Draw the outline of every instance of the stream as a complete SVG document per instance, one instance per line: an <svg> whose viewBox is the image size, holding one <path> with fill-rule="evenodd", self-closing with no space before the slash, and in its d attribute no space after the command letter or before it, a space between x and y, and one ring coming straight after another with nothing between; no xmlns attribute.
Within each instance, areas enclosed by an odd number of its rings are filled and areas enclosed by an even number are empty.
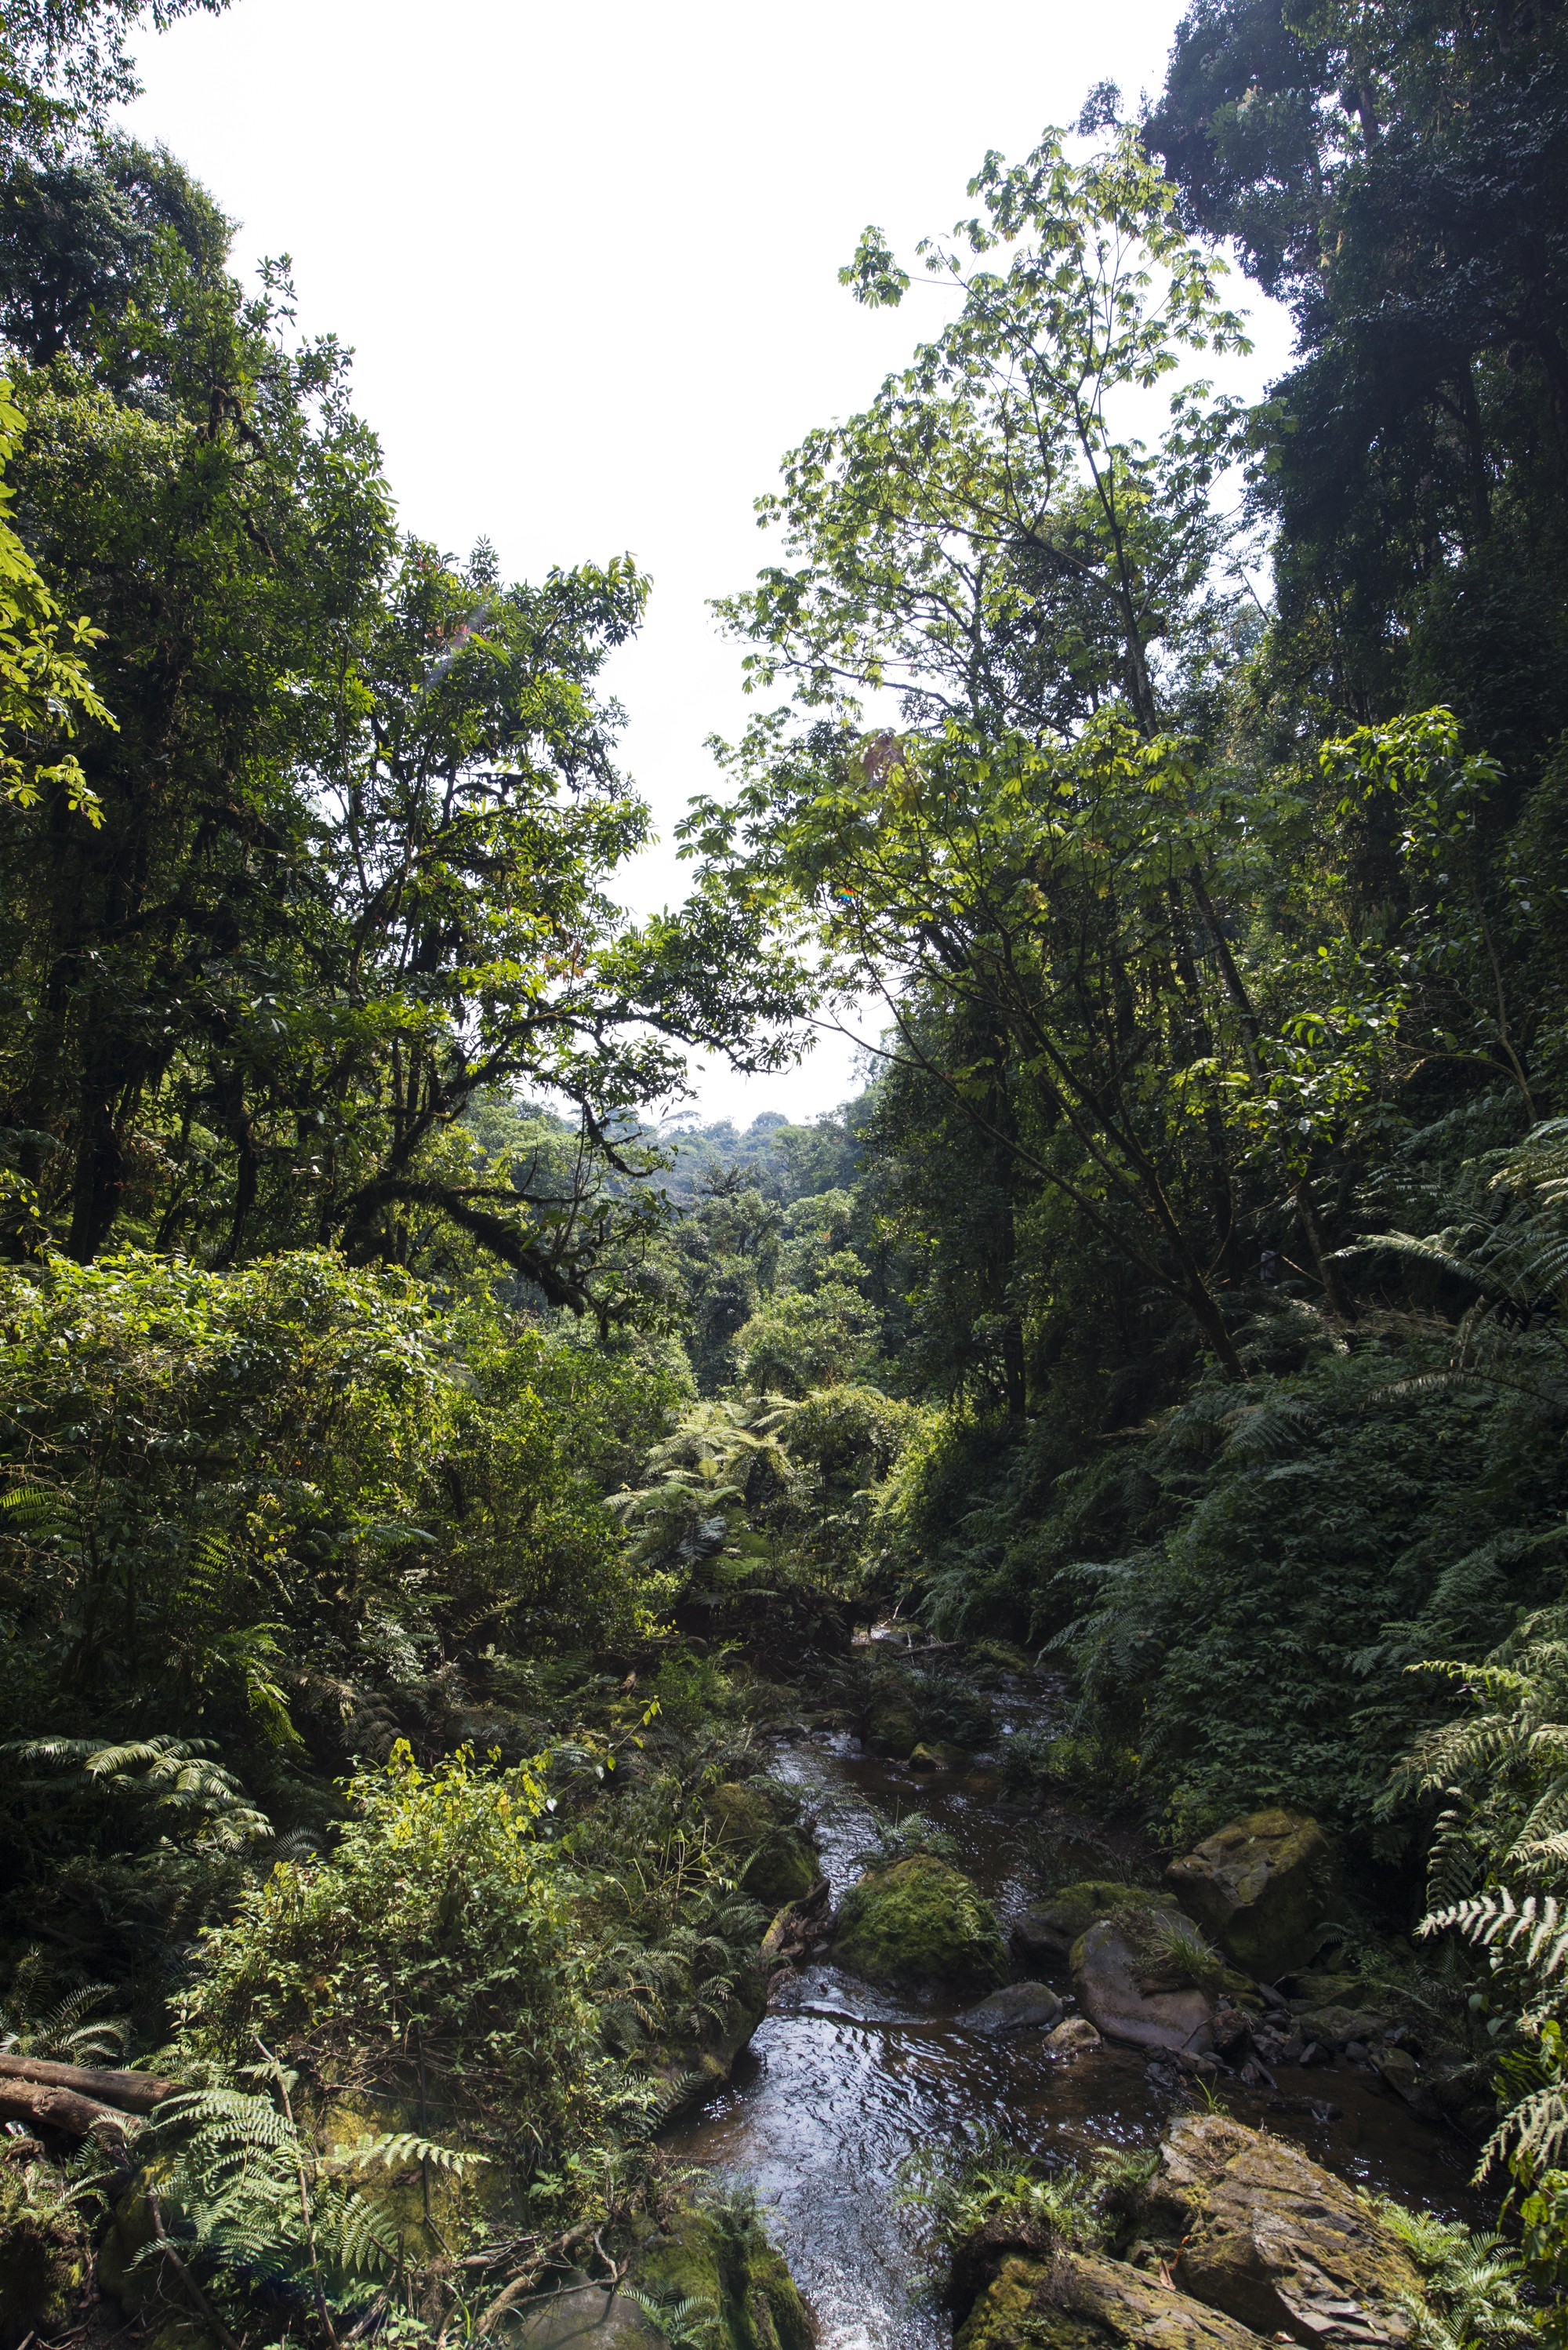
<svg viewBox="0 0 1568 2350"><path fill-rule="evenodd" d="M822 1960L777 1978L770 2009L726 2089L665 2135L676 2157L753 2186L821 2325L821 2350L950 2350L950 2324L921 2281L917 2225L898 2201L900 2168L915 2149L944 2147L992 2130L1063 2163L1106 2146L1151 2143L1173 2114L1172 2099L1149 2082L1141 2055L1112 2045L1069 2060L1047 2054L1039 2030L992 2042L957 2028L953 2006L880 1991ZM993 1902L1005 1930L1028 1902L1055 1883L1127 1873L1092 1824L1044 1831L1025 1809L1006 1804L995 1768L925 1776L861 1753L851 1735L812 1733L781 1744L769 1767L797 1788L813 1813L836 1905L858 1873L876 1822L919 1811L953 1836L956 1862ZM1478 2226L1490 2217L1467 2187L1474 2153L1456 2137L1417 2120L1370 2074L1342 2062L1279 2074L1290 2108L1232 2080L1222 2084L1225 2104L1238 2119L1287 2136L1346 2179ZM1014 1719L1003 1734L1038 1711L1021 1693Z"/></svg>

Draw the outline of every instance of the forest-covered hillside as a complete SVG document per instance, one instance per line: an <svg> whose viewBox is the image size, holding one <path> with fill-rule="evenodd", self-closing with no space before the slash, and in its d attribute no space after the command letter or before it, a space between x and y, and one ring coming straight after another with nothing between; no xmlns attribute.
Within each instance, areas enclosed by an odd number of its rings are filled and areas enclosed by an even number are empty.
<svg viewBox="0 0 1568 2350"><path fill-rule="evenodd" d="M618 876L650 834L601 676L650 592L628 556L524 582L411 535L337 342L301 337L284 271L239 283L223 193L110 126L131 36L192 0L14 0L0 27L0 2333L8 2350L136 2327L166 2350L515 2339L524 2297L561 2272L624 2285L670 2350L804 2350L810 2320L744 2193L695 2199L657 2133L732 2066L815 1895L819 1853L769 1742L814 1731L929 1760L983 1743L999 1673L1055 1694L997 1761L1014 1804L1100 1822L1135 1874L1271 1807L1312 1815L1338 1856L1333 1946L1378 1966L1468 2080L1467 2128L1507 2240L1495 2291L1449 2282L1409 2323L1448 2346L1568 2334L1568 15L1558 0L1193 0L1158 94L1135 109L1107 79L1029 155L981 161L959 227L901 256L870 226L841 274L848 300L898 307L919 275L944 288L857 413L807 431L760 501L768 564L719 603L756 712L685 818L686 902L633 920ZM812 1124L703 1125L679 1107L689 1055L780 1070L805 1028L872 1002L878 1043L863 1091ZM1290 307L1292 364L1252 405L1208 380L1245 346L1249 284ZM936 1660L916 1675L863 1634L888 1617Z"/></svg>

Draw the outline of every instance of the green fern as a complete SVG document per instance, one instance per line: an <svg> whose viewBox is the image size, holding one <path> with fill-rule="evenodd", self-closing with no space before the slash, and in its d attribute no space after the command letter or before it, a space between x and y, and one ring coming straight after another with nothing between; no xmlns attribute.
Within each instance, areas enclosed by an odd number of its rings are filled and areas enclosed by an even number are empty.
<svg viewBox="0 0 1568 2350"><path fill-rule="evenodd" d="M333 2306L358 2307L367 2280L384 2282L403 2272L410 2257L371 2176L417 2165L457 2176L488 2159L412 2131L383 2133L323 2151L297 2124L288 2099L293 2076L275 2065L273 2095L222 2087L182 2093L160 2106L150 2135L150 2149L172 2148L174 2159L160 2195L182 2215L195 2261L221 2280L310 2280L315 2289Z"/></svg>
<svg viewBox="0 0 1568 2350"><path fill-rule="evenodd" d="M81 1780L90 1785L124 1788L163 1809L199 1823L217 1845L234 1851L273 1835L271 1821L247 1800L235 1775L212 1759L213 1742L159 1736L111 1744L89 1739L53 1738L13 1742L0 1750L20 1761L56 1768L74 1766Z"/></svg>
<svg viewBox="0 0 1568 2350"><path fill-rule="evenodd" d="M112 1985L90 1983L74 1988L50 2004L41 2005L41 1991L47 1971L36 1948L26 1952L15 1970L9 1992L0 2007L0 2049L18 2055L95 2066L121 2062L130 2031L129 2018L95 2015L93 2012L114 1994Z"/></svg>
<svg viewBox="0 0 1568 2350"><path fill-rule="evenodd" d="M1534 2320L1521 2300L1526 2268L1517 2251L1494 2233L1472 2233L1459 2224L1412 2210L1387 2196L1366 2196L1363 2199L1403 2244L1423 2277L1424 2297L1406 2302L1415 2341L1424 2350L1504 2350L1504 2345L1537 2337Z"/></svg>

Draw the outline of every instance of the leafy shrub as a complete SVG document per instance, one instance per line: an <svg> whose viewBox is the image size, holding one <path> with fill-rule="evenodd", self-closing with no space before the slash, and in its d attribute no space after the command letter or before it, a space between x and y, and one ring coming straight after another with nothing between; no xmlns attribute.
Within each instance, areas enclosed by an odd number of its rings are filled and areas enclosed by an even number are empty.
<svg viewBox="0 0 1568 2350"><path fill-rule="evenodd" d="M400 1734L438 1752L470 1738L526 1754L539 1736L513 1655L637 1636L649 1599L598 1486L637 1455L690 1386L662 1347L596 1347L470 1304L447 1314L400 1273L356 1270L327 1253L302 1253L219 1274L141 1255L0 1269L0 1708L33 1748L0 1827L0 1861L41 1924L90 1940L112 1915L117 1965L185 1939L236 1894L243 1876L216 1814L220 1782L263 1837L273 1824L325 1832L333 1812L325 1780L358 1756L383 1757ZM208 1819L202 1827L190 1792L204 1771ZM104 1757L145 1749L143 1764L109 1767ZM157 1747L179 1771L161 1776L147 1759Z"/></svg>
<svg viewBox="0 0 1568 2350"><path fill-rule="evenodd" d="M405 2100L414 2095L524 2161L594 2130L604 2090L581 1950L559 1856L539 1839L547 1803L541 1766L478 1767L465 1752L426 1773L401 1744L383 1770L359 1774L348 1788L348 1818L330 1857L279 1866L265 1887L245 1895L233 1921L206 1935L182 2008L182 2039L190 2057L228 2071L254 2062L258 2048L298 2069L309 2083Z"/></svg>

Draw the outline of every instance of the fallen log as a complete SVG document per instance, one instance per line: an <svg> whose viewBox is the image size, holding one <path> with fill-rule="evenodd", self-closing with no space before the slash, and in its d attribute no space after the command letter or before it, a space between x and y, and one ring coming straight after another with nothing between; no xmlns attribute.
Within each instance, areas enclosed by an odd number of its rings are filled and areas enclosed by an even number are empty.
<svg viewBox="0 0 1568 2350"><path fill-rule="evenodd" d="M124 2141L125 2112L65 2087L0 2077L0 2119L16 2119L33 2126L46 2126L83 2139L99 2131L100 2135Z"/></svg>
<svg viewBox="0 0 1568 2350"><path fill-rule="evenodd" d="M149 2114L165 2098L180 2093L182 2084L137 2072L90 2068L0 2052L0 2079L16 2079L75 2091L83 2095L139 2114Z"/></svg>

